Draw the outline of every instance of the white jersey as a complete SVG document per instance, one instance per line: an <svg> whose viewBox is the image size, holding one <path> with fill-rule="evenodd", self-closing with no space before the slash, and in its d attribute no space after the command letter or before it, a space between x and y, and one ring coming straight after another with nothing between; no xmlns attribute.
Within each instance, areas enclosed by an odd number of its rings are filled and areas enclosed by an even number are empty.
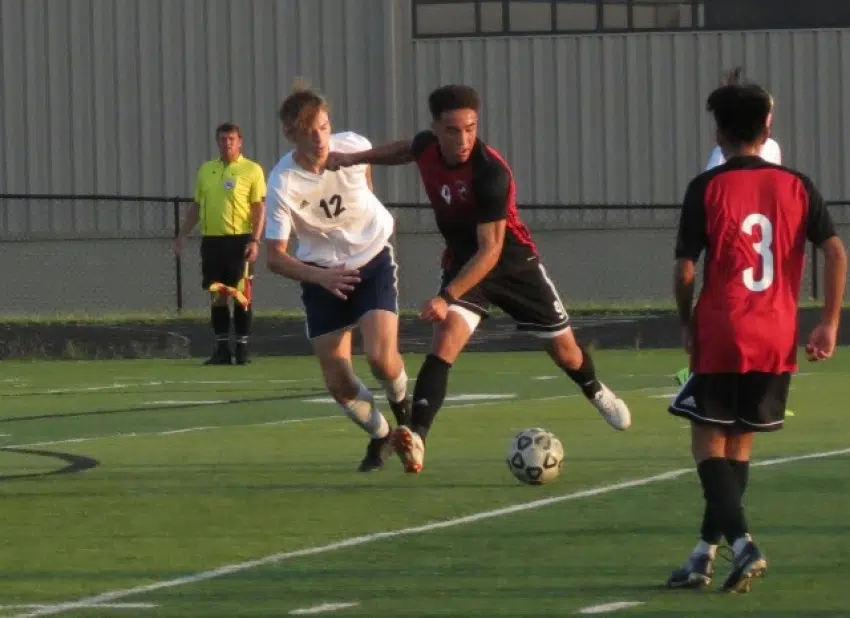
<svg viewBox="0 0 850 618"><path fill-rule="evenodd" d="M759 156L766 161L781 166L782 162L781 150L777 142L769 137L763 145ZM710 156L705 169L706 171L725 163L726 161L719 146L716 146Z"/></svg>
<svg viewBox="0 0 850 618"><path fill-rule="evenodd" d="M274 240L288 240L293 231L297 237L298 243L295 258L325 267L343 266L347 268L356 269L366 264L386 247L394 227L394 218L367 185L367 165L353 166L316 174L306 170L296 163L293 150L282 158L269 174L267 188L265 237ZM346 132L331 135L329 145L331 152L356 152L372 148L369 140L353 132Z"/></svg>

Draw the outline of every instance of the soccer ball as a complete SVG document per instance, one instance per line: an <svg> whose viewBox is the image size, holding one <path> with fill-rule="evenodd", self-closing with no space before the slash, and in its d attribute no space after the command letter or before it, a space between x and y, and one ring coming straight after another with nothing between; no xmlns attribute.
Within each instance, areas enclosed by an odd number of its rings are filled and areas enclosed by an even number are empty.
<svg viewBox="0 0 850 618"><path fill-rule="evenodd" d="M541 428L524 429L511 439L509 443L506 459L509 469L518 480L526 484L537 485L548 483L556 479L559 475L563 465L564 453L562 443L553 433Z"/></svg>

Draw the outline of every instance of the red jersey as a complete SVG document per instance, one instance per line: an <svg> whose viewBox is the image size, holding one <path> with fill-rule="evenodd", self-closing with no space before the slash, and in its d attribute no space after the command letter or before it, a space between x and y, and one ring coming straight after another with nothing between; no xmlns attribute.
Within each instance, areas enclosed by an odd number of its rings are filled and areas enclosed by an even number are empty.
<svg viewBox="0 0 850 618"><path fill-rule="evenodd" d="M430 131L424 131L414 137L412 149L424 187L431 203L438 228L446 243L443 261L443 269L458 269L477 252L477 225L506 219L506 229L503 250L495 271L526 264L538 256L529 231L520 218L516 203L516 190L512 173L508 165L496 150L477 140L469 159L461 165L449 166L443 161L436 136Z"/></svg>
<svg viewBox="0 0 850 618"><path fill-rule="evenodd" d="M805 257L807 239L818 245L837 233L820 195L809 179L796 171L766 162L757 156L735 158L696 177L687 188L680 220L675 257L696 261L705 249L704 279L693 317L694 341L691 369L696 373L744 373L752 371L776 374L797 371L798 303Z"/></svg>

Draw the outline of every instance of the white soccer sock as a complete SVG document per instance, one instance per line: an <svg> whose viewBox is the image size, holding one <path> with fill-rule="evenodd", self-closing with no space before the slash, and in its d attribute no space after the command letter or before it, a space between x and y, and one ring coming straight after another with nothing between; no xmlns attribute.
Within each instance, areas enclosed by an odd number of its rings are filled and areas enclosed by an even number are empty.
<svg viewBox="0 0 850 618"><path fill-rule="evenodd" d="M691 556L700 555L708 555L712 559L716 558L717 547L719 546L710 544L702 540L700 540L692 552Z"/></svg>
<svg viewBox="0 0 850 618"><path fill-rule="evenodd" d="M745 534L735 540L732 546L733 553L737 557L743 550L746 546L752 539L749 534Z"/></svg>
<svg viewBox="0 0 850 618"><path fill-rule="evenodd" d="M356 399L340 404L341 409L348 417L365 431L373 438L381 438L386 437L389 433L389 425L386 419L377 408L375 404L373 395L364 384L360 381L360 389Z"/></svg>
<svg viewBox="0 0 850 618"><path fill-rule="evenodd" d="M396 378L389 380L379 380L384 389L388 400L392 403L397 403L401 401L406 397L407 391L408 377L403 366L400 373Z"/></svg>

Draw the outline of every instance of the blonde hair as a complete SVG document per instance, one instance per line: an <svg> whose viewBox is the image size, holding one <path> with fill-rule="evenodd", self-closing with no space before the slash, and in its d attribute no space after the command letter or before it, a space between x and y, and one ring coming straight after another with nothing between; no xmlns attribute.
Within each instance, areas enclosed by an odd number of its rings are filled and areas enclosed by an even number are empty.
<svg viewBox="0 0 850 618"><path fill-rule="evenodd" d="M297 134L305 130L314 120L317 114L321 111L330 112L330 106L322 94L310 87L309 81L301 77L297 77L293 85L293 92L284 100L279 109L278 116L282 124L284 135L293 142Z"/></svg>

